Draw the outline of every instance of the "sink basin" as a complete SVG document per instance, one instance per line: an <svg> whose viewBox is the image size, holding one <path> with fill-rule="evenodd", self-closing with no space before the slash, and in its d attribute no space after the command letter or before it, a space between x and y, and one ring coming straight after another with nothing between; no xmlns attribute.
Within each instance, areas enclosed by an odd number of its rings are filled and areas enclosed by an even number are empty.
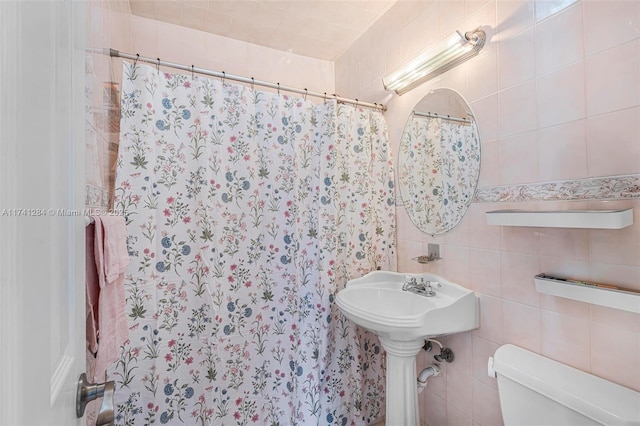
<svg viewBox="0 0 640 426"><path fill-rule="evenodd" d="M347 318L377 335L386 352L386 424L392 426L419 426L419 415L416 382L416 364L415 357L422 349L424 339L472 330L479 326L478 302L474 292L434 274L405 274L382 271L374 271L361 278L348 281L346 288L339 291L336 297L337 306ZM419 284L422 280L431 282L436 294L430 297L403 290L403 285L414 277Z"/></svg>
<svg viewBox="0 0 640 426"><path fill-rule="evenodd" d="M406 274L384 271L374 271L361 278L348 281L346 288L338 292L336 302L343 314L355 323L371 331L382 338L398 341L411 341L467 331L477 328L479 324L478 315L478 303L474 292L434 274ZM437 295L429 297L402 290L403 285L408 281L408 277L416 277L419 283L421 279L440 283L440 287L433 286Z"/></svg>

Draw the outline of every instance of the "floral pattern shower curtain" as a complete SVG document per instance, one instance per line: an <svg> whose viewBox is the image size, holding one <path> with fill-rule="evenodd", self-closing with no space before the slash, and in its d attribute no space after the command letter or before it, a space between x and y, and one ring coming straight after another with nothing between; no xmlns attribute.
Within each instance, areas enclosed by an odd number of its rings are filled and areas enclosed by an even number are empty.
<svg viewBox="0 0 640 426"><path fill-rule="evenodd" d="M393 178L384 119L379 112L326 101L318 103L198 76L161 73L152 66L123 64L121 140L117 169L115 208L126 211L131 262L126 278L130 340L108 375L117 382L117 425L175 424L202 425L294 425L365 424L382 415L384 404L384 376L382 350L375 336L357 328L341 315L334 303L334 294L350 280L376 268L395 270L395 244Z"/></svg>

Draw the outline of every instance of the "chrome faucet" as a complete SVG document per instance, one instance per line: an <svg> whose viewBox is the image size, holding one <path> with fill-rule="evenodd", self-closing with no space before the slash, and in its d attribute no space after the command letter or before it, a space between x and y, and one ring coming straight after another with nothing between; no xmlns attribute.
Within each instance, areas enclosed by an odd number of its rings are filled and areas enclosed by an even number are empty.
<svg viewBox="0 0 640 426"><path fill-rule="evenodd" d="M416 277L406 277L410 280L403 284L402 290L407 291L428 297L432 297L436 295L436 293L432 286L441 287L440 283L436 282L427 281L423 278L421 278L421 282L419 284Z"/></svg>

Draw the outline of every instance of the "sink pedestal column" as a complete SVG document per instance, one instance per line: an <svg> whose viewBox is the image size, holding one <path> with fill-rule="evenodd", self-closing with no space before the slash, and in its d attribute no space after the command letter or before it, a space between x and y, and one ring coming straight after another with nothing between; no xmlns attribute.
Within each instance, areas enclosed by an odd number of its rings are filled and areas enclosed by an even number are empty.
<svg viewBox="0 0 640 426"><path fill-rule="evenodd" d="M419 426L419 416L417 390L416 356L424 345L424 340L410 341L396 341L378 337L386 352L386 426Z"/></svg>

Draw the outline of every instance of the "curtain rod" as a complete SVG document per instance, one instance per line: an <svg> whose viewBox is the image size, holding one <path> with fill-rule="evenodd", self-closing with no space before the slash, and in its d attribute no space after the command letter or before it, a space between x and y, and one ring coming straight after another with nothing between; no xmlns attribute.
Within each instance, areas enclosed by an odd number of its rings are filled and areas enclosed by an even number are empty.
<svg viewBox="0 0 640 426"><path fill-rule="evenodd" d="M334 99L340 102L377 109L384 111L388 110L385 105L376 103L362 102L357 99L344 98L336 95L329 95L326 93L315 92L281 85L278 83L272 83L255 79L228 74L224 72L213 71L197 67L184 65L167 61L163 61L158 58L154 59L149 57L124 53L114 49L109 49L109 55L112 57L117 57L144 62L158 66L163 66L177 69L193 73L196 73L236 81L253 85L257 85L278 90L282 90L307 96L312 96L327 99Z"/></svg>
<svg viewBox="0 0 640 426"><path fill-rule="evenodd" d="M470 123L470 119L466 118L462 118L452 117L448 115L445 115L433 113L428 112L426 113L415 111L413 111L413 115L421 117L438 118L457 122Z"/></svg>

